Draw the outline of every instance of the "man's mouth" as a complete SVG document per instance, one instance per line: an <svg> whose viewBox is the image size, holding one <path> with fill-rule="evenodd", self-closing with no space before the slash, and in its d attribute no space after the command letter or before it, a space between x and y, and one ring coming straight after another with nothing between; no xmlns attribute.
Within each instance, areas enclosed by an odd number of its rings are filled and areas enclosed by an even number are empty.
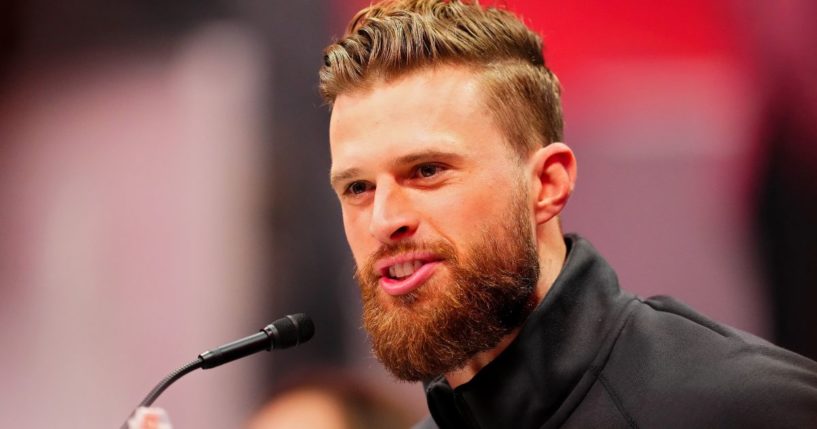
<svg viewBox="0 0 817 429"><path fill-rule="evenodd" d="M410 253L382 259L375 266L375 270L379 275L379 283L382 289L387 293L391 295L403 295L408 293L422 285L433 275L436 268L441 262L439 258L430 254Z"/></svg>
<svg viewBox="0 0 817 429"><path fill-rule="evenodd" d="M391 279L401 279L405 278L409 276L418 270L424 263L418 260L408 262L400 263L393 265L388 268L388 277Z"/></svg>

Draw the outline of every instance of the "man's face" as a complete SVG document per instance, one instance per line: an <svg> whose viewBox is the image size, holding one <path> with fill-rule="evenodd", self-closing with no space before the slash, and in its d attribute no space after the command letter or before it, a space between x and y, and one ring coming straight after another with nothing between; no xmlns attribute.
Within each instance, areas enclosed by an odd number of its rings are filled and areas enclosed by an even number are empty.
<svg viewBox="0 0 817 429"><path fill-rule="evenodd" d="M370 90L341 95L335 101L330 128L332 160L332 184L340 199L347 238L356 261L364 308L364 325L369 331L377 357L399 378L416 381L459 368L473 354L493 347L528 315L539 272L525 167L508 145L485 105L475 77L469 69L444 66L412 73L393 82L378 83Z"/></svg>

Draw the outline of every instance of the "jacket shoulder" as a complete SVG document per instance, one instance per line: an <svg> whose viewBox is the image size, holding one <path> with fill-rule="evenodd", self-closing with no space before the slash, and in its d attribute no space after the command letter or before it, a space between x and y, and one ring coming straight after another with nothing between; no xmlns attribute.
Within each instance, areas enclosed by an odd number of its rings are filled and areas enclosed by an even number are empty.
<svg viewBox="0 0 817 429"><path fill-rule="evenodd" d="M817 363L752 335L713 321L670 297L655 297L641 302L632 314L620 333L603 367L599 368L599 377L608 393L615 397L623 414L646 427L678 427L681 421L686 427L728 423L729 428L743 421L748 428L770 425L777 427L800 427L817 423Z"/></svg>

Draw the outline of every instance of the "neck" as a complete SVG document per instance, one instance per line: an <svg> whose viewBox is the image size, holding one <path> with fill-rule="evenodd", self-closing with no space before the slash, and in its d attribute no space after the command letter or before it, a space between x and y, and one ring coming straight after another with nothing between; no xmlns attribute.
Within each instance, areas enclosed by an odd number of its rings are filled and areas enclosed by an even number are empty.
<svg viewBox="0 0 817 429"><path fill-rule="evenodd" d="M561 270L566 257L566 247L560 230L557 234L547 234L542 230L537 230L540 271L539 279L534 293L534 297L537 304L544 298ZM496 347L479 353L470 358L463 367L445 374L446 379L451 387L455 388L469 381L483 368L503 352L513 341L517 336L521 328L521 325L504 337Z"/></svg>

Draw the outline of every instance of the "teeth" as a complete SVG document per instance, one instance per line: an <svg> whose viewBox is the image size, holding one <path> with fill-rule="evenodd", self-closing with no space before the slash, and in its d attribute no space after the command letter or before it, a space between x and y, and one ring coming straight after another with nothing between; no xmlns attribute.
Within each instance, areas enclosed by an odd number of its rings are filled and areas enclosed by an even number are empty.
<svg viewBox="0 0 817 429"><path fill-rule="evenodd" d="M413 261L395 264L390 267L388 272L390 277L400 279L408 276L412 274L424 264L420 261L417 260Z"/></svg>

